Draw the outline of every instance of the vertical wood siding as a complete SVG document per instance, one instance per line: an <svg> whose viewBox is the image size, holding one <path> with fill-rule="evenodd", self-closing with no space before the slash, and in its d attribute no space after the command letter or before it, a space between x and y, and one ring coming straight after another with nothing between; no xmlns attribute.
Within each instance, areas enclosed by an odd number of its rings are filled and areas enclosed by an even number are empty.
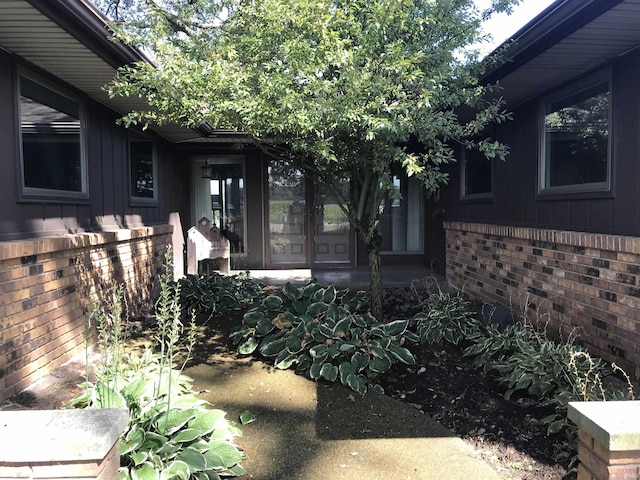
<svg viewBox="0 0 640 480"><path fill-rule="evenodd" d="M612 180L613 190L611 198L576 199L569 197L554 199L536 199L538 173L538 122L539 100L535 100L514 109L514 120L503 124L498 131L498 138L511 147L511 153L505 162L494 161L494 197L492 202L474 203L460 201L460 191L459 164L452 171L452 180L449 187L446 221L467 221L494 224L628 235L640 235L640 143L638 139L640 130L640 88L640 53L633 52L616 60L613 66L612 101Z"/></svg>
<svg viewBox="0 0 640 480"><path fill-rule="evenodd" d="M116 124L117 115L89 98L82 99L85 107L87 124L86 139L89 202L67 203L57 203L50 201L39 203L26 203L20 201L17 189L20 148L18 141L17 102L15 87L15 66L8 55L0 52L0 139L0 163L3 172L0 176L0 241L90 231L108 230L166 223L173 212L184 213L184 203L188 203L188 170L177 160L173 145L157 138L158 166L158 203L147 206L135 206L130 203L129 184L128 131Z"/></svg>

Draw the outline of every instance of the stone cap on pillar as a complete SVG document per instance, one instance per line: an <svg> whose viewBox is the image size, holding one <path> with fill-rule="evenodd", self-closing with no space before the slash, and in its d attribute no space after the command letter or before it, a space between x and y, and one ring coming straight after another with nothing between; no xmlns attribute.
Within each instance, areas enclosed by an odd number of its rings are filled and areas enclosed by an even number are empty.
<svg viewBox="0 0 640 480"><path fill-rule="evenodd" d="M595 401L593 402L569 402L568 407L568 418L574 422L578 427L593 438L610 451L627 451L640 450L640 401Z"/></svg>
<svg viewBox="0 0 640 480"><path fill-rule="evenodd" d="M0 411L0 462L62 462L91 460L104 458L118 440L121 434L127 429L129 418L128 409L76 409L74 410L40 410Z"/></svg>

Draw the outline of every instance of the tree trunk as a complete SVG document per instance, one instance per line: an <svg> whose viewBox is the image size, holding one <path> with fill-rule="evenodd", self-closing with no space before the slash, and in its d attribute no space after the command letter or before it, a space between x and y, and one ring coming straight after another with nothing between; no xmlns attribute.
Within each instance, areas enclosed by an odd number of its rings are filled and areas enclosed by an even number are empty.
<svg viewBox="0 0 640 480"><path fill-rule="evenodd" d="M379 320L383 320L383 307L382 303L383 299L383 289L381 273L380 240L379 235L376 240L370 242L366 245L367 249L370 279L371 307L371 312L374 317Z"/></svg>

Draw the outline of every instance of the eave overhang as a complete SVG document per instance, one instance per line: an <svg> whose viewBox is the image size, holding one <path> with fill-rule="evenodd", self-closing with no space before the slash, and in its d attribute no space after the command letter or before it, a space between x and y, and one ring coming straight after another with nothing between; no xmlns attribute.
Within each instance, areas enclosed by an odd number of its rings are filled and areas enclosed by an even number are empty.
<svg viewBox="0 0 640 480"><path fill-rule="evenodd" d="M537 97L570 81L609 63L614 59L640 46L640 0L557 0L496 50L504 49L504 59L486 73L480 80L484 83L500 83L504 89L501 93L507 101L507 107L511 108Z"/></svg>
<svg viewBox="0 0 640 480"><path fill-rule="evenodd" d="M1 0L0 5L0 48L22 59L26 62L59 79L121 115L134 110L146 110L150 108L142 98L124 97L110 98L104 87L114 78L118 67L137 61L151 62L143 53L129 46L112 41L107 18L88 0ZM200 129L189 129L176 125L154 126L152 130L171 142L181 142L203 137L206 133Z"/></svg>

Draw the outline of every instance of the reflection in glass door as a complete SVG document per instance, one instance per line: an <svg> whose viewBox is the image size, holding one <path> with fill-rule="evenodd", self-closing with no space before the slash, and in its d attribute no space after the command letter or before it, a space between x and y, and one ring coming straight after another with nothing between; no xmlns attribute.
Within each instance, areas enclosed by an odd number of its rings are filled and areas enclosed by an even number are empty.
<svg viewBox="0 0 640 480"><path fill-rule="evenodd" d="M268 170L268 184L269 244L270 264L299 264L304 265L308 264L307 249L307 216L305 196L305 178L302 172L282 163L272 162Z"/></svg>
<svg viewBox="0 0 640 480"><path fill-rule="evenodd" d="M314 230L314 263L346 263L350 261L351 238L348 218L340 207L337 199L322 185L316 182L315 186L313 218ZM344 181L343 190L347 194L348 183Z"/></svg>

